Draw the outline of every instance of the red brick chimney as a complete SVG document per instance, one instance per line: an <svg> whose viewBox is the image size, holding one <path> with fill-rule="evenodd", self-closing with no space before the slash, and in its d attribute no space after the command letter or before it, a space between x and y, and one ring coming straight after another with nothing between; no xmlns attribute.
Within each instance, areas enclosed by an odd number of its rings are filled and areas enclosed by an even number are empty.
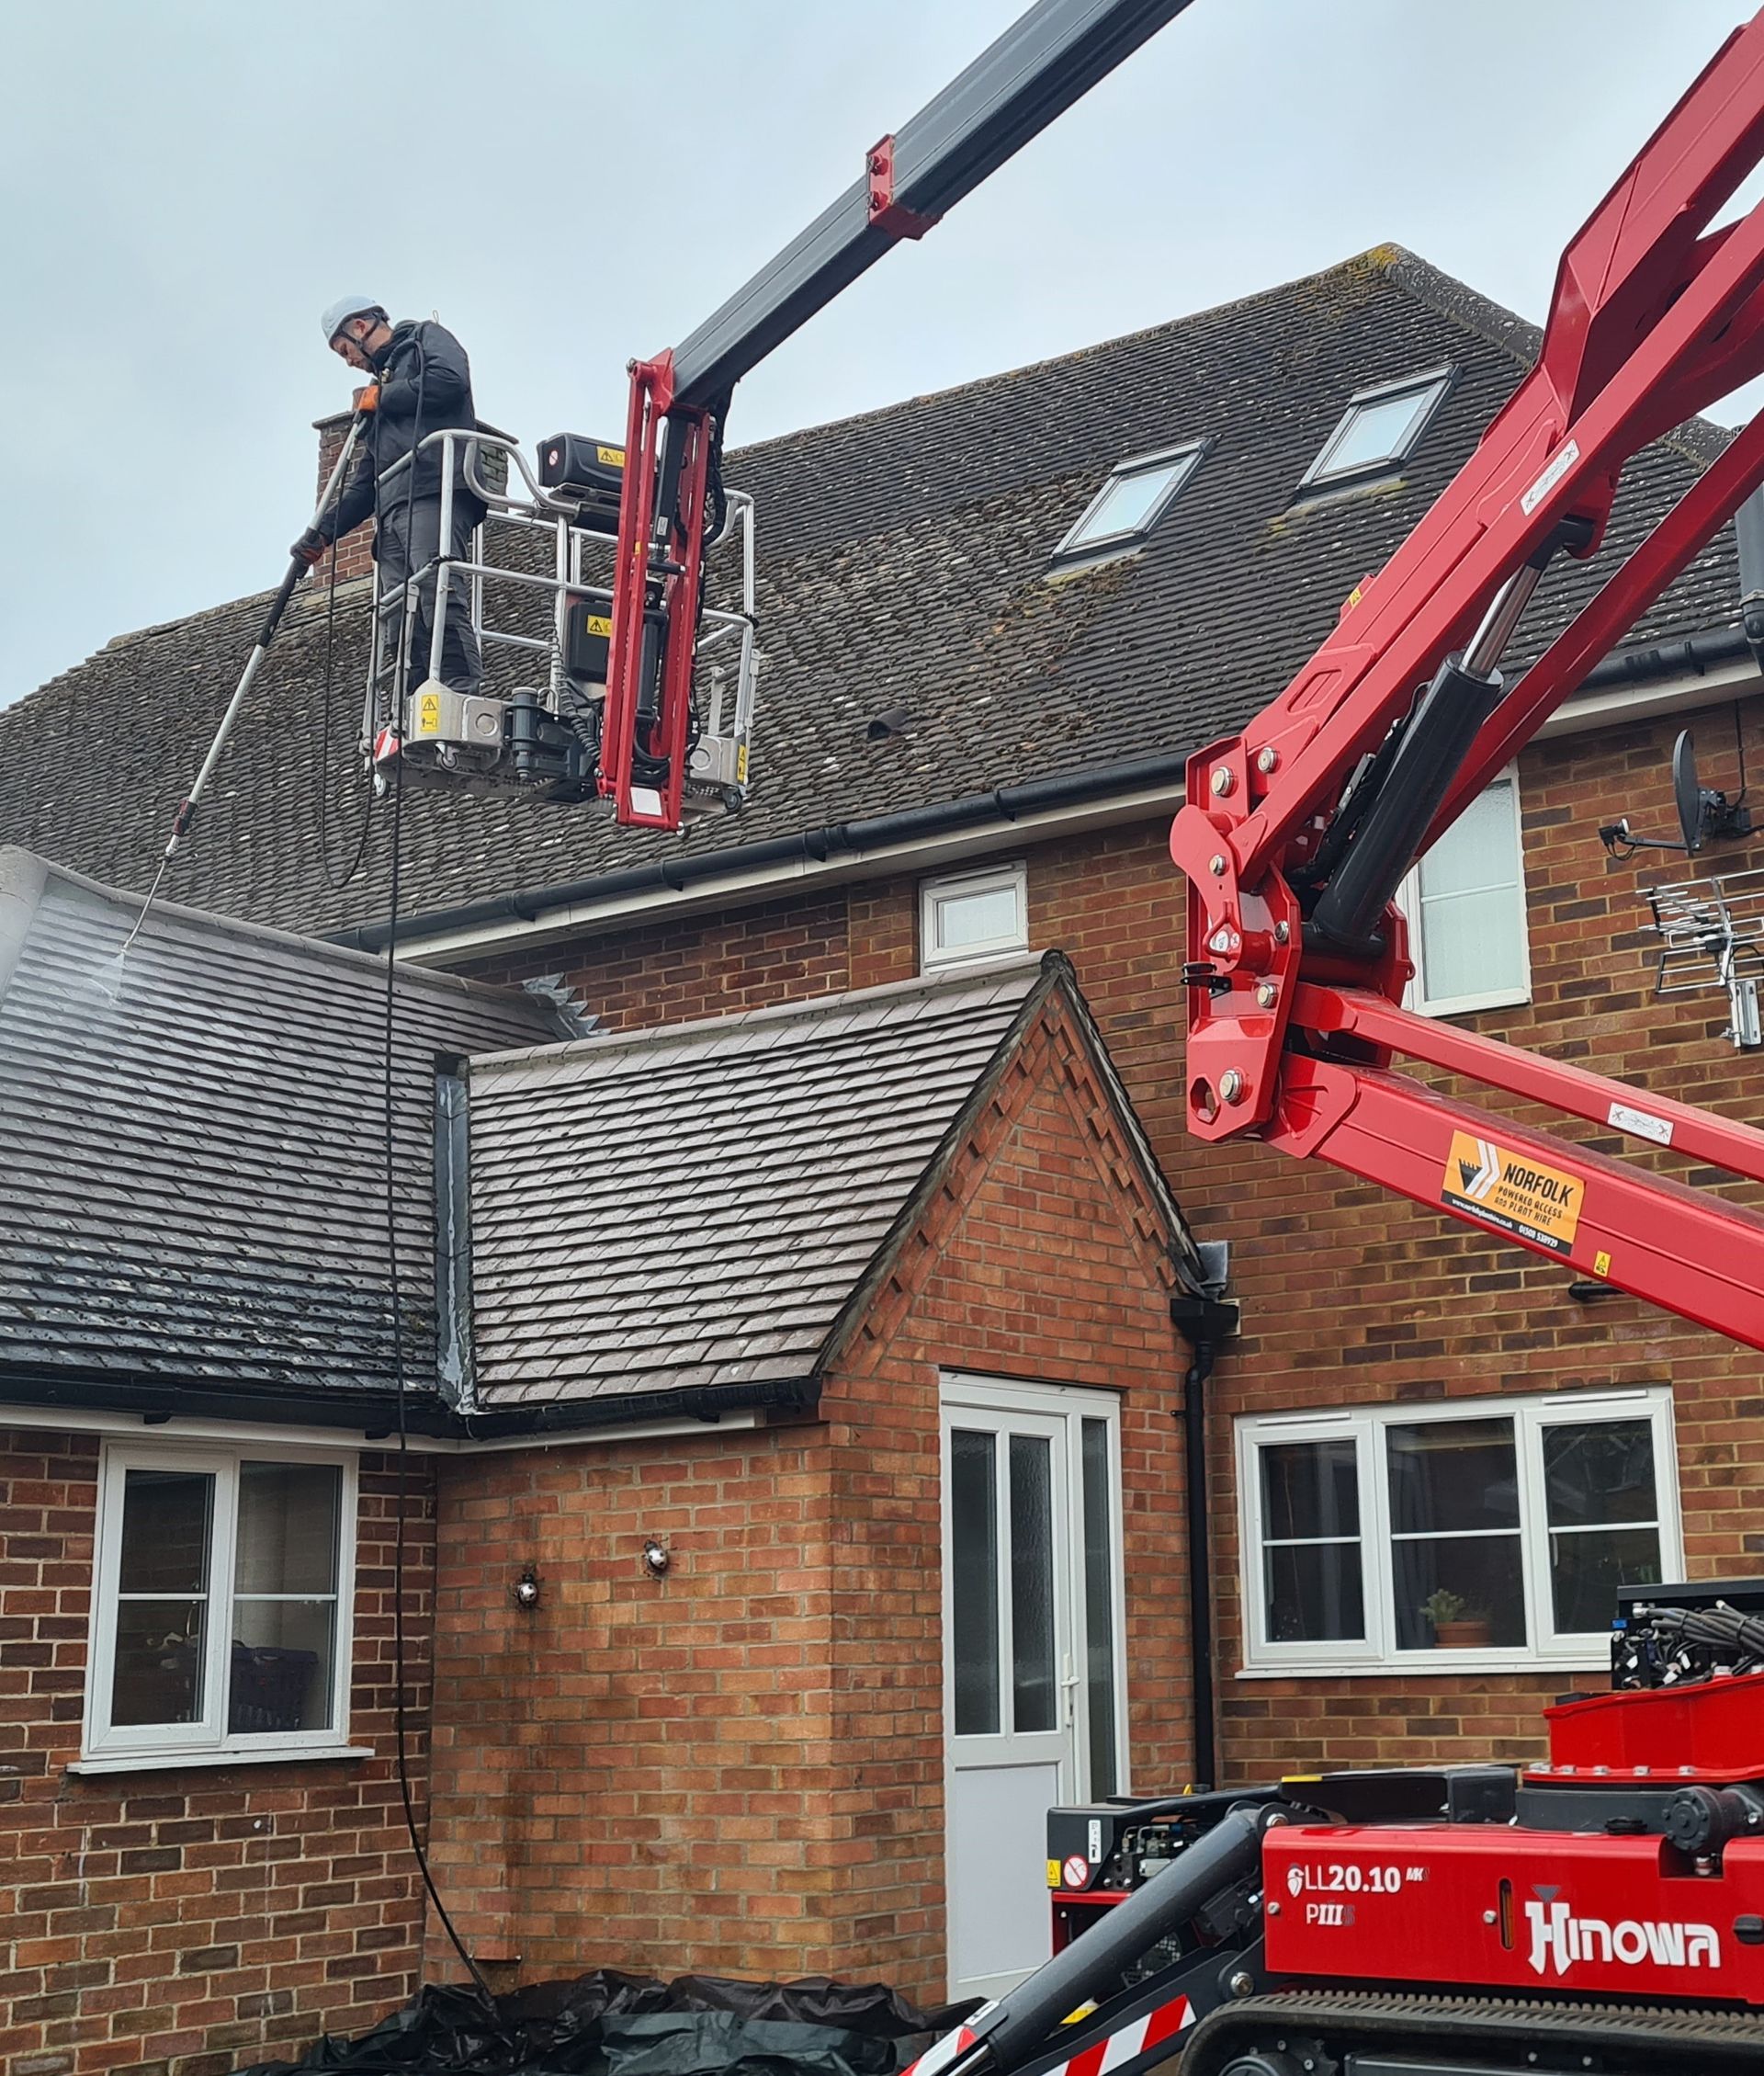
<svg viewBox="0 0 1764 2076"><path fill-rule="evenodd" d="M338 582L370 574L372 568L371 548L373 527L371 519L362 524L338 544L336 572ZM313 422L320 437L316 494L322 493L340 452L353 413L341 412ZM328 553L317 567L314 574L322 581L329 581L331 564Z"/></svg>

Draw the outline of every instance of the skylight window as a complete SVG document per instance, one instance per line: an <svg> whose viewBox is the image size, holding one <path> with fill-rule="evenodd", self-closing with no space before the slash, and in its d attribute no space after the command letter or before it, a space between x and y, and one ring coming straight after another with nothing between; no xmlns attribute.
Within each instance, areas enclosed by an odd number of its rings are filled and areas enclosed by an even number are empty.
<svg viewBox="0 0 1764 2076"><path fill-rule="evenodd" d="M1202 458L1205 442L1196 441L1182 447L1129 459L1117 466L1055 552L1062 559L1126 546L1144 539L1161 517Z"/></svg>
<svg viewBox="0 0 1764 2076"><path fill-rule="evenodd" d="M1451 382L1452 369L1435 369L1420 375L1357 391L1300 485L1302 489L1377 474L1403 462L1415 448Z"/></svg>

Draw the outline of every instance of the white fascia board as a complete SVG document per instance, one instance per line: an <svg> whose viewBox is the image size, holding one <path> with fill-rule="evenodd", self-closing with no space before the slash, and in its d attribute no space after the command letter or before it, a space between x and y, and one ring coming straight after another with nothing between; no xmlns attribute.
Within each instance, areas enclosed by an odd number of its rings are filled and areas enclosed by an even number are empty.
<svg viewBox="0 0 1764 2076"><path fill-rule="evenodd" d="M730 874L682 891L653 889L559 906L529 920L512 919L424 935L420 917L411 917L400 930L399 958L438 967L605 930L639 917L661 919L707 913L789 887L807 891L885 876L903 868L925 872L949 863L1012 852L1025 845L1126 823L1181 807L1186 795L1180 781L1031 815L919 843L911 841L820 861L804 857ZM1564 736L1754 695L1764 687L1756 665L1747 657L1702 674L1597 690L1566 702L1539 728L1537 739Z"/></svg>
<svg viewBox="0 0 1764 2076"><path fill-rule="evenodd" d="M138 1441L241 1444L397 1454L397 1435L376 1430L371 1439L365 1431L295 1424L175 1417L151 1421L118 1411L0 1405L0 1428L124 1436ZM750 1429L759 1425L759 1412L748 1410L728 1412L712 1421L679 1416L534 1435L506 1435L492 1438L409 1435L407 1447L412 1455L449 1456L605 1446L626 1441Z"/></svg>
<svg viewBox="0 0 1764 2076"><path fill-rule="evenodd" d="M730 875L679 891L654 889L551 909L529 921L511 920L424 936L419 915L400 925L399 958L440 966L514 948L532 947L616 925L639 915L659 921L727 907L749 896L786 888L812 889L884 876L903 867L925 871L949 862L1014 851L1030 843L1128 822L1178 808L1186 795L1181 782L989 824L978 829L819 861L804 857Z"/></svg>
<svg viewBox="0 0 1764 2076"><path fill-rule="evenodd" d="M1559 737L1696 709L1757 694L1764 686L1756 663L1748 656L1702 673L1631 685L1614 686L1578 695L1557 709L1537 731L1537 740Z"/></svg>

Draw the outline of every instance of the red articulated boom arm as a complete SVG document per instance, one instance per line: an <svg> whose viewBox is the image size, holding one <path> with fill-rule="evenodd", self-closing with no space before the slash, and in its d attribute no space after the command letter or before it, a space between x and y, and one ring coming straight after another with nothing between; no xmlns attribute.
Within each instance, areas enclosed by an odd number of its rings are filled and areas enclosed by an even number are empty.
<svg viewBox="0 0 1764 2076"><path fill-rule="evenodd" d="M1495 667L1545 565L1554 555L1589 556L1600 542L1622 468L1645 444L1764 371L1764 203L1719 230L1709 225L1764 155L1764 13L1730 38L1564 254L1540 357L1459 474L1290 685L1246 730L1193 757L1170 847L1188 883L1188 1118L1203 1140L1253 1135L1298 1156L1314 1156L1518 1242L1752 1345L1764 1348L1764 1217L1440 1095L1390 1068L1393 1054L1427 1062L1750 1178L1764 1179L1764 1133L1406 1012L1398 1005L1411 971L1395 892L1414 859L1505 764L1764 479L1764 416L1747 425L1530 668L1508 688Z"/></svg>

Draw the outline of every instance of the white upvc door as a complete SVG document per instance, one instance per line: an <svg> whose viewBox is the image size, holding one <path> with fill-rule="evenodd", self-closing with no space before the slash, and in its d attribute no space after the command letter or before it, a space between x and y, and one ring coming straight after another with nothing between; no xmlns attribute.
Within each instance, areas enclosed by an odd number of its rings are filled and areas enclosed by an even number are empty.
<svg viewBox="0 0 1764 2076"><path fill-rule="evenodd" d="M947 1378L943 1391L944 1718L949 1973L951 1996L996 1995L1023 1979L1050 1951L1044 1820L1048 1808L1124 1787L1118 1403L1109 1393Z"/></svg>

